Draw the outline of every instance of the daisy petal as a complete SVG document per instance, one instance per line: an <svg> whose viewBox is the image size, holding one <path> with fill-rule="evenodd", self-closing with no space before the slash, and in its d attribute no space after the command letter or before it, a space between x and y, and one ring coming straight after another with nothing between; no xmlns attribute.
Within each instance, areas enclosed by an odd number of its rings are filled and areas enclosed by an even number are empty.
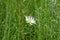
<svg viewBox="0 0 60 40"><path fill-rule="evenodd" d="M36 23L36 22L33 17L29 16L25 16L26 20L26 22L30 24L31 25Z"/></svg>

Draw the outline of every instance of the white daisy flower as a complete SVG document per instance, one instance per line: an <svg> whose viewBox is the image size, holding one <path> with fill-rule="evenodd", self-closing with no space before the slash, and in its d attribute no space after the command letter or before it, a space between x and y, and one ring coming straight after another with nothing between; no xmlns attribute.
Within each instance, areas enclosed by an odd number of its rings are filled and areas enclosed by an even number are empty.
<svg viewBox="0 0 60 40"><path fill-rule="evenodd" d="M25 18L27 23L31 24L29 25L35 24L35 22L34 18L30 16L26 16Z"/></svg>

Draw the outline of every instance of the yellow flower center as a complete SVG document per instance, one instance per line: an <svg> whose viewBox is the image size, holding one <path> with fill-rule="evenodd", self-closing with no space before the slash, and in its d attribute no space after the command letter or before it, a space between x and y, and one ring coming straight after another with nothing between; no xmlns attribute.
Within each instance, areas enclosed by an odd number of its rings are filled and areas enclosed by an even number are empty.
<svg viewBox="0 0 60 40"><path fill-rule="evenodd" d="M26 21L29 23L30 23L33 21L31 20Z"/></svg>

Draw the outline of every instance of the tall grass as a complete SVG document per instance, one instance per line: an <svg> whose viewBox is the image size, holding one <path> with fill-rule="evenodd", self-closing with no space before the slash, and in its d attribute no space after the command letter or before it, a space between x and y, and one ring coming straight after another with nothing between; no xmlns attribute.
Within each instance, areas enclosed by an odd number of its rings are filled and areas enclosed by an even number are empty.
<svg viewBox="0 0 60 40"><path fill-rule="evenodd" d="M60 1L58 0L0 0L0 40L60 40ZM36 22L36 24L30 25L26 23L25 16L31 16L35 18Z"/></svg>

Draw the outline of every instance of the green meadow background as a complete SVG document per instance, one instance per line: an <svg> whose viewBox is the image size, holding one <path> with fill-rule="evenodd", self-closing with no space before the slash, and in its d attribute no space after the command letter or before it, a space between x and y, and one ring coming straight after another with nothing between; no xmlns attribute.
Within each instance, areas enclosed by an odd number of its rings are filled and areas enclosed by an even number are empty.
<svg viewBox="0 0 60 40"><path fill-rule="evenodd" d="M60 40L60 0L0 0L0 40ZM36 24L30 25L26 23L25 16L31 16L35 18L36 22Z"/></svg>

